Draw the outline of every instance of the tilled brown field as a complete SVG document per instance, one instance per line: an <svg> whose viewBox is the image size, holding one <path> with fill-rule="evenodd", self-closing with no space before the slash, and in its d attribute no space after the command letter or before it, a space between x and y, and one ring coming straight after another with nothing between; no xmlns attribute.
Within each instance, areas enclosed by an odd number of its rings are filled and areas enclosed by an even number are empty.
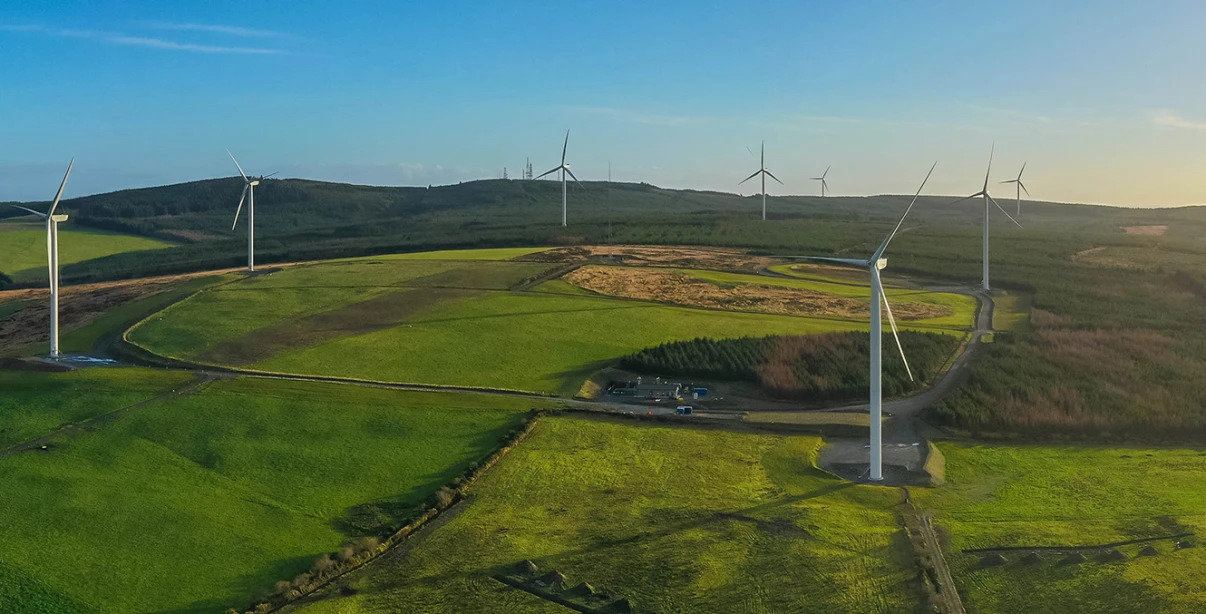
<svg viewBox="0 0 1206 614"><path fill-rule="evenodd" d="M578 268L562 278L582 288L605 295L672 303L689 306L730 310L753 311L778 314L851 318L866 318L869 314L869 302L807 290L756 284L741 284L733 286L723 286L679 272L649 267L612 267L591 265ZM910 320L949 316L953 311L946 307L921 303L900 303L893 306L893 313L897 319Z"/></svg>
<svg viewBox="0 0 1206 614"><path fill-rule="evenodd" d="M624 245L602 246L586 246L563 247L527 255L517 259L541 262L576 262L598 257L608 257L616 264L686 268L694 268L731 271L754 272L781 262L775 258L749 255L739 250L701 247L672 247Z"/></svg>
<svg viewBox="0 0 1206 614"><path fill-rule="evenodd" d="M134 280L96 283L62 287L60 293L59 321L61 331L67 331L87 325L108 310L127 302L151 296L170 289L178 283L195 277L221 274L229 271L209 271L197 273L156 277ZM9 350L23 347L30 344L49 342L49 288L31 288L0 292L0 305L15 302L31 301L26 306L0 321L0 349Z"/></svg>

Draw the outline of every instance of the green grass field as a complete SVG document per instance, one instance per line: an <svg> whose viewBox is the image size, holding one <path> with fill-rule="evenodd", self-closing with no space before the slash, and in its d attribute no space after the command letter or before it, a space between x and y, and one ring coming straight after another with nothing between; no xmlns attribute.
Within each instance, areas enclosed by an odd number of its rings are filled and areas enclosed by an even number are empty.
<svg viewBox="0 0 1206 614"><path fill-rule="evenodd" d="M0 223L0 271L7 273L16 281L47 280L46 237L44 226L37 224ZM59 258L61 266L119 253L170 247L169 243L155 239L92 229L72 228L67 223L59 227Z"/></svg>
<svg viewBox="0 0 1206 614"><path fill-rule="evenodd" d="M1201 536L1206 528L1206 495L1200 486L1206 474L1206 452L1192 449L1075 446L1008 446L943 443L939 446L946 459L946 485L940 489L914 492L920 506L935 511L937 523L949 532L951 540L947 555L969 613L1024 612L1062 614L1069 612L1122 613L1173 613L1206 611L1206 549L1196 548L1175 551L1171 540L1155 542L1159 557L1136 557L1139 546L1120 547L1128 560L1101 564L1090 553L1088 562L1077 565L1060 565L1058 556L1036 565L1019 564L1017 554L1005 566L980 569L978 556L961 554L961 549L1009 546L1088 545L1188 532Z"/></svg>
<svg viewBox="0 0 1206 614"><path fill-rule="evenodd" d="M802 334L860 328L857 322L690 309L635 301L529 293L490 293L437 304L405 320L401 325L365 334L339 338L316 346L283 354L254 365L267 370L439 384L509 388L549 393L573 394L590 373L629 353L650 345L699 337L736 337L772 334Z"/></svg>
<svg viewBox="0 0 1206 614"><path fill-rule="evenodd" d="M6 613L79 612L214 612L246 605L254 593L306 570L317 555L334 550L351 535L389 532L440 486L491 451L503 435L520 424L532 401L469 395L404 392L326 384L238 379L216 381L185 397L154 402L125 414L100 429L52 441L49 452L27 452L0 458L0 527L0 610ZM48 412L65 403L63 397L81 391L88 396L97 375L118 370L93 370L53 376L80 380L58 388L58 397L33 390L20 405L30 413ZM123 369L122 394L148 396L177 384L165 374Z"/></svg>
<svg viewBox="0 0 1206 614"><path fill-rule="evenodd" d="M547 264L496 260L532 250L484 250L465 252L436 252L447 260L420 254L355 259L296 267L205 291L152 317L131 331L128 339L155 353L210 364L230 364L263 370L418 383L503 388L572 395L590 373L631 352L664 342L704 337L716 338L856 330L867 326L862 320L803 317L697 309L605 297L586 292L559 280L545 282L532 292L509 292L510 287L547 269ZM908 328L962 332L970 323L975 303L970 297L895 289L894 298L950 306L952 315L909 323ZM842 284L698 271L686 272L720 283L767 283L858 296L866 290Z"/></svg>
<svg viewBox="0 0 1206 614"><path fill-rule="evenodd" d="M332 589L323 600L299 609L306 614L369 614L404 611L416 614L496 612L535 613L568 611L499 583L491 577L528 558L545 571L556 569L569 577L570 586L582 581L635 603L635 611L674 614L693 612L909 612L917 602L911 553L893 512L900 496L896 490L847 484L815 469L807 459L820 440L814 437L741 434L558 417L542 419L529 438L475 484L470 504L412 546L397 549L350 578L355 596L341 596Z"/></svg>
<svg viewBox="0 0 1206 614"><path fill-rule="evenodd" d="M71 373L52 373L29 371L0 371L0 442L0 450L48 434L64 425L78 422L148 400L185 384L193 378L189 373L146 369L123 369L97 368Z"/></svg>
<svg viewBox="0 0 1206 614"><path fill-rule="evenodd" d="M1030 316L1032 301L1032 297L1026 294L1014 292L1000 291L993 298L994 305L992 326L994 330L1003 331L1025 331L1031 329Z"/></svg>

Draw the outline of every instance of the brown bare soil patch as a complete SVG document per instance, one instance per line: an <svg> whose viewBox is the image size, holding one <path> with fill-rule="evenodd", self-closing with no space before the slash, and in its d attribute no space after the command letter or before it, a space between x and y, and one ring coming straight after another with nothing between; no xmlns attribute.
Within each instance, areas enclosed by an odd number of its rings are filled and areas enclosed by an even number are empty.
<svg viewBox="0 0 1206 614"><path fill-rule="evenodd" d="M1123 229L1126 234L1149 236L1160 236L1164 235L1168 227L1167 225L1140 225L1124 227Z"/></svg>
<svg viewBox="0 0 1206 614"><path fill-rule="evenodd" d="M869 314L869 303L860 300L807 290L757 284L743 284L723 286L680 272L647 267L631 267L585 266L570 272L562 278L579 287L605 295L733 311L750 311L788 315L825 316L848 318L866 318ZM925 319L951 315L948 307L917 303L901 303L893 307L893 314L899 319Z"/></svg>
<svg viewBox="0 0 1206 614"><path fill-rule="evenodd" d="M161 293L188 279L225 273L231 270L225 270L163 276L140 279L67 286L61 287L59 315L61 332L72 330L86 325L107 311L124 303ZM47 343L49 339L49 288L29 288L0 292L0 304L18 301L32 301L28 305L0 321L0 350L10 350L36 343Z"/></svg>
<svg viewBox="0 0 1206 614"><path fill-rule="evenodd" d="M310 347L332 339L371 332L392 326L420 310L444 300L474 295L477 291L448 288L420 288L394 291L332 310L290 320L254 331L240 338L218 344L202 356L202 361L215 364L238 366L253 364L290 350Z"/></svg>
<svg viewBox="0 0 1206 614"><path fill-rule="evenodd" d="M754 272L780 262L774 258L749 255L739 250L702 247L667 247L653 246L611 245L607 246L579 246L559 248L527 255L516 259L543 262L578 262L596 258L607 258L610 264L620 264L634 266L651 266L706 269L745 272Z"/></svg>

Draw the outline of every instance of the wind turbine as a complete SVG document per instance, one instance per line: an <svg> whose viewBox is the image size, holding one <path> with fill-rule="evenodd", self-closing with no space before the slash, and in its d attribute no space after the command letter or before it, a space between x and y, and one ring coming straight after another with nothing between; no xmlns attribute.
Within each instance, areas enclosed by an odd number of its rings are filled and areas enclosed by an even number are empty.
<svg viewBox="0 0 1206 614"><path fill-rule="evenodd" d="M898 334L898 330L882 285L880 271L886 267L887 260L883 255L890 242L898 232L936 166L936 161L931 168L895 227L868 259L858 259L815 257L794 257L801 259L834 263L868 270L871 282L870 323L870 433L869 451L870 481L883 480L882 467L882 318L880 304L887 315L891 330L910 380L914 378L906 360Z"/></svg>
<svg viewBox="0 0 1206 614"><path fill-rule="evenodd" d="M236 166L245 183L245 187L241 196L232 227L232 231L235 229L244 200L248 202L248 272L254 272L254 187L260 184L262 180L276 174L275 172L269 175L253 179L248 178L231 152L227 150L228 154Z"/></svg>
<svg viewBox="0 0 1206 614"><path fill-rule="evenodd" d="M1017 193L1016 197L1017 207L1017 215L1020 216L1020 194L1024 191L1028 196L1030 196L1023 183L1022 182L1021 178L1027 163L1025 161L1016 179L1002 181L1001 183L1015 183Z"/></svg>
<svg viewBox="0 0 1206 614"><path fill-rule="evenodd" d="M769 176L782 185L784 184L766 168L765 161L765 145L763 140L761 151L760 169L737 184L740 185L757 176L762 175L761 182L762 204L762 220L766 221L766 176Z"/></svg>
<svg viewBox="0 0 1206 614"><path fill-rule="evenodd" d="M989 176L991 171L992 158L995 151L995 142L990 150L990 156L984 181L981 191L952 202L951 205L982 196L984 202L983 225L982 283L982 289L986 292L990 289L989 278L989 203L993 204L1011 221L1021 229L1021 224L1004 210L990 195L988 191Z"/></svg>
<svg viewBox="0 0 1206 614"><path fill-rule="evenodd" d="M566 174L573 178L575 182L581 185L577 178L573 175L569 165L565 162L568 143L569 130L567 129L560 165L536 177L536 180L560 170L561 172L560 176L562 185L562 227L567 226L567 191Z"/></svg>
<svg viewBox="0 0 1206 614"><path fill-rule="evenodd" d="M824 197L827 191L827 186L826 177L828 170L832 167L827 167L824 173L819 177L810 178L821 182L821 196Z"/></svg>
<svg viewBox="0 0 1206 614"><path fill-rule="evenodd" d="M10 206L29 212L45 220L47 236L47 245L50 298L50 357L59 358L58 320L59 280L58 245L57 224L68 219L66 214L54 215L60 201L68 178L74 163L74 158L72 158L58 190L47 213L43 213L24 207L10 204Z"/></svg>

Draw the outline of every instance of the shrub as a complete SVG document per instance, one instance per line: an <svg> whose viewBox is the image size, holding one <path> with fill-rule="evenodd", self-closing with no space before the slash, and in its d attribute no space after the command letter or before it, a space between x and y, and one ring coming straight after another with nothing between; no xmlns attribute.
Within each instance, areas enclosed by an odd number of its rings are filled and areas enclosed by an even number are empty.
<svg viewBox="0 0 1206 614"><path fill-rule="evenodd" d="M320 575L330 570L334 567L335 563L328 555L323 555L314 561L311 568L315 574Z"/></svg>
<svg viewBox="0 0 1206 614"><path fill-rule="evenodd" d="M295 577L292 581L292 586L296 588L301 587L309 583L311 577L309 573L305 573L303 572Z"/></svg>
<svg viewBox="0 0 1206 614"><path fill-rule="evenodd" d="M455 498L455 493L447 487L445 487L436 492L436 499L440 507L446 507L454 502Z"/></svg>
<svg viewBox="0 0 1206 614"><path fill-rule="evenodd" d="M274 586L274 594L278 595L282 595L286 593L293 585L287 580L282 580L277 582Z"/></svg>
<svg viewBox="0 0 1206 614"><path fill-rule="evenodd" d="M363 551L369 551L375 549L378 545L380 543L378 538L373 536L365 536L360 538L359 542L360 550Z"/></svg>
<svg viewBox="0 0 1206 614"><path fill-rule="evenodd" d="M351 546L343 546L336 554L337 559L342 562L346 562L354 557L356 553L355 549Z"/></svg>

